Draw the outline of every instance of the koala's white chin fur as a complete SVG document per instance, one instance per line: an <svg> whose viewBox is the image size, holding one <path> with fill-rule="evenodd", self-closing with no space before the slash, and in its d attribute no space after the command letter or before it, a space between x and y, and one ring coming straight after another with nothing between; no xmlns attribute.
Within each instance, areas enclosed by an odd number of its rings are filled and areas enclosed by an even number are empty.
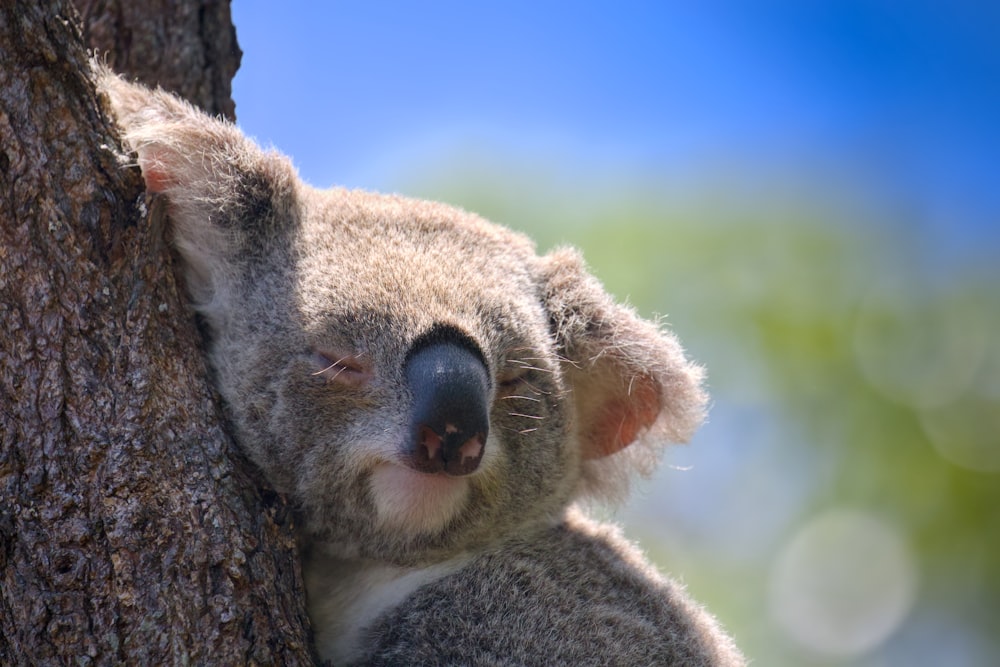
<svg viewBox="0 0 1000 667"><path fill-rule="evenodd" d="M309 612L315 632L318 653L332 664L347 664L363 658L365 648L363 631L382 614L399 604L418 588L459 570L469 559L464 555L427 567L407 568L358 560L340 560L316 551L304 569L308 598Z"/></svg>
<svg viewBox="0 0 1000 667"><path fill-rule="evenodd" d="M371 494L375 503L380 523L385 527L417 534L434 532L441 529L464 507L469 491L469 480L465 477L453 477L442 474L430 474L418 472L400 465L385 463L375 468L371 477Z"/></svg>

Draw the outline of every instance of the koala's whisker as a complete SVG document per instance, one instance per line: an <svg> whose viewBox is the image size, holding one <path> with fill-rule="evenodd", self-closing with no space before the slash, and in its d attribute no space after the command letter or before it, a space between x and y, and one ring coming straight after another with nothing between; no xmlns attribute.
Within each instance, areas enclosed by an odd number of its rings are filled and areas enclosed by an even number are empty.
<svg viewBox="0 0 1000 667"><path fill-rule="evenodd" d="M506 431L507 431L521 435L532 433L539 430L538 427L534 427L530 428L520 429L503 426L499 427Z"/></svg>
<svg viewBox="0 0 1000 667"><path fill-rule="evenodd" d="M326 378L327 383L333 382L343 373L349 369L343 362L349 358L357 358L358 355L349 355L331 363L323 369L310 374L312 376L317 376L325 374L333 369L337 369L335 373L330 377Z"/></svg>
<svg viewBox="0 0 1000 667"><path fill-rule="evenodd" d="M512 359L512 361L522 362L537 361L545 361L549 360L545 357L538 356L540 357L524 357L517 359Z"/></svg>
<svg viewBox="0 0 1000 667"><path fill-rule="evenodd" d="M564 356L563 355L555 354L554 357L558 362L570 365L578 369L582 368L582 364L578 361Z"/></svg>
<svg viewBox="0 0 1000 667"><path fill-rule="evenodd" d="M327 379L328 383L332 382L338 378L340 374L341 374L346 370L348 370L344 367L341 367L333 376Z"/></svg>
<svg viewBox="0 0 1000 667"><path fill-rule="evenodd" d="M536 387L526 380L522 378L521 382L531 391L536 394L548 396L552 393L540 389Z"/></svg>
<svg viewBox="0 0 1000 667"><path fill-rule="evenodd" d="M512 412L507 414L513 417L519 417L538 420L543 420L544 418L543 416L523 414L524 413L514 413Z"/></svg>
<svg viewBox="0 0 1000 667"><path fill-rule="evenodd" d="M312 376L317 376L322 375L336 366L336 364L332 364L320 370L310 374Z"/></svg>
<svg viewBox="0 0 1000 667"><path fill-rule="evenodd" d="M554 371L550 369L534 366L525 362L518 360L510 360L514 363L518 364L519 369L536 371L548 373L553 373Z"/></svg>
<svg viewBox="0 0 1000 667"><path fill-rule="evenodd" d="M501 400L517 399L521 399L536 402L541 402L541 399L533 397L517 395L511 395L509 396L505 396L501 397Z"/></svg>

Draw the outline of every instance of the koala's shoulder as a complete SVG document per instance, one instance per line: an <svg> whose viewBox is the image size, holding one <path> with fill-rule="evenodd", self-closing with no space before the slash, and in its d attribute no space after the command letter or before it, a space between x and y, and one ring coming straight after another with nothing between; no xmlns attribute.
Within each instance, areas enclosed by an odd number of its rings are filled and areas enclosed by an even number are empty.
<svg viewBox="0 0 1000 667"><path fill-rule="evenodd" d="M571 510L565 522L528 538L519 539L480 555L460 571L422 588L382 619L370 631L370 664L543 664L601 665L614 664L744 665L743 657L710 616L689 598L681 586L657 574L614 527L597 524Z"/></svg>

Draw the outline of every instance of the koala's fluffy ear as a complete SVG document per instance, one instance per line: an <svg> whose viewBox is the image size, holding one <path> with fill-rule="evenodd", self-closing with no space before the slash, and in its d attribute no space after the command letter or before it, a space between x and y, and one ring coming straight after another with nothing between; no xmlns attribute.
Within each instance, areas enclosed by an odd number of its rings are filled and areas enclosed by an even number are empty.
<svg viewBox="0 0 1000 667"><path fill-rule="evenodd" d="M265 152L230 123L210 116L170 93L127 82L102 65L95 63L94 67L99 91L107 96L126 143L135 153L148 191L166 196L175 242L185 261L188 287L196 304L211 318L210 302L220 300L218 292L225 288L223 276L230 261L248 250L247 246L267 236L269 225L294 218L287 209L294 200L292 193L297 182L295 170L286 158L273 152Z"/></svg>
<svg viewBox="0 0 1000 667"><path fill-rule="evenodd" d="M615 497L636 466L643 473L651 472L663 441L685 442L703 420L707 397L701 387L702 369L687 360L675 336L638 317L632 309L615 303L596 279L587 272L578 252L562 248L542 258L543 298L560 353L565 359L564 369L570 392L566 400L574 401L584 465L583 491Z"/></svg>

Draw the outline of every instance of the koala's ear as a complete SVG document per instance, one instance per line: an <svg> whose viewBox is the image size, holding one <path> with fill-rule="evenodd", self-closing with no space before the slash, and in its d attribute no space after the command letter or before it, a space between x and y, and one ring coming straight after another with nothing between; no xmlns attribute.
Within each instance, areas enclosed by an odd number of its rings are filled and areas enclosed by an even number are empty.
<svg viewBox="0 0 1000 667"><path fill-rule="evenodd" d="M685 442L703 419L706 397L701 387L702 369L687 360L676 338L656 325L638 317L632 309L615 303L595 278L588 273L578 252L562 248L542 258L543 299L560 353L566 360L564 369L570 389L568 399L575 403L579 436L584 460L596 460L616 453L639 441L647 442L655 448L655 441Z"/></svg>
<svg viewBox="0 0 1000 667"><path fill-rule="evenodd" d="M273 152L265 152L230 123L210 116L170 93L127 82L104 66L93 63L99 91L107 96L126 145L136 153L147 190L165 196L175 242L185 262L188 286L197 305L203 307L225 288L221 281L230 260L246 253L248 245L268 235L268 227L289 219L288 211L297 179L295 171L287 158Z"/></svg>

